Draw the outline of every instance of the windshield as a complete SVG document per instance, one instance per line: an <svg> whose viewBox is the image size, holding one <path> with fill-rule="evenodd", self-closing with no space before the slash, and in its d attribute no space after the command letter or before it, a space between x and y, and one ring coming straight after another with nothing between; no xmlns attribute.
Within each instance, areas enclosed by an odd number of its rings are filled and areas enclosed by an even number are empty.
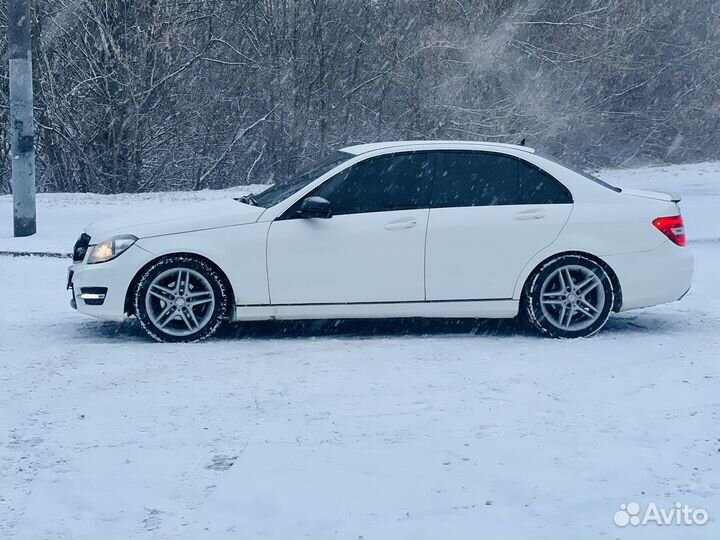
<svg viewBox="0 0 720 540"><path fill-rule="evenodd" d="M587 179L592 181L604 187L612 190L618 193L622 192L621 188L617 187L606 182L582 170L569 165L560 161L553 157L544 154L536 151L536 155L553 162L558 164L582 176Z"/></svg>
<svg viewBox="0 0 720 540"><path fill-rule="evenodd" d="M315 164L288 181L277 183L261 193L257 195L252 195L252 201L258 206L267 208L279 203L300 190L316 179L354 156L348 153L337 151L332 154L323 160Z"/></svg>

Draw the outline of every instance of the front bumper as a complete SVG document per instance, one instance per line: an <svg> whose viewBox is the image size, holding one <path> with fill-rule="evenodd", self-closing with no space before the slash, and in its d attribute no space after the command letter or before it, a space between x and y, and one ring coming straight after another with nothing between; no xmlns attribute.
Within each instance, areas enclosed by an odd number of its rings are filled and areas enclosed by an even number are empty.
<svg viewBox="0 0 720 540"><path fill-rule="evenodd" d="M73 282L74 269L74 265L72 265L68 268L67 277L66 290L70 290L72 295L71 299L70 304L73 309L77 310L77 302Z"/></svg>
<svg viewBox="0 0 720 540"><path fill-rule="evenodd" d="M71 306L84 314L107 320L122 321L125 317L125 302L128 289L138 270L153 258L152 254L134 244L126 251L116 258L104 263L96 264L76 263L69 267L68 271L67 288L72 292Z"/></svg>

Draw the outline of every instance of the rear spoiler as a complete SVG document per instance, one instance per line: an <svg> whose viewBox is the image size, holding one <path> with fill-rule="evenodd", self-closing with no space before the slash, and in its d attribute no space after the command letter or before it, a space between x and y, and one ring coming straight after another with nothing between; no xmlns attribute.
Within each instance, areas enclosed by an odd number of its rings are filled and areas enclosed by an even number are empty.
<svg viewBox="0 0 720 540"><path fill-rule="evenodd" d="M678 203L681 202L682 198L682 197L680 194L676 193L671 193L668 195L670 195L672 202Z"/></svg>

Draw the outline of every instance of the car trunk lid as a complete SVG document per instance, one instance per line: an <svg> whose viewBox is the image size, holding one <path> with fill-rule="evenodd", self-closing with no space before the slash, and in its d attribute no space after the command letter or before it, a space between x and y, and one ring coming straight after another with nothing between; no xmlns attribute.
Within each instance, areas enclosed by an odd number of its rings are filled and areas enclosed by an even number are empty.
<svg viewBox="0 0 720 540"><path fill-rule="evenodd" d="M631 196L676 203L680 202L682 198L679 194L673 194L644 190L629 189L623 188L621 193Z"/></svg>

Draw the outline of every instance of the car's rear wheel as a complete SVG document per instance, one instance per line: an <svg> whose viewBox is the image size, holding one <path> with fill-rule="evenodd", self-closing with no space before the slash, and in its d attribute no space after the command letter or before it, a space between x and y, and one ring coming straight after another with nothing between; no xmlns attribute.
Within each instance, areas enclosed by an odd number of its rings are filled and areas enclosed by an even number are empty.
<svg viewBox="0 0 720 540"><path fill-rule="evenodd" d="M525 316L532 326L545 335L561 338L588 337L599 331L606 324L614 302L614 292L612 282L606 270L595 261L580 255L565 255L552 260L543 265L533 276L525 289L522 303Z"/></svg>
<svg viewBox="0 0 720 540"><path fill-rule="evenodd" d="M166 342L188 342L201 340L213 335L226 316L228 308L228 291L224 280L210 264L203 260L187 256L178 255L165 257L146 270L140 278L134 301L136 313L144 330L156 340Z"/></svg>

